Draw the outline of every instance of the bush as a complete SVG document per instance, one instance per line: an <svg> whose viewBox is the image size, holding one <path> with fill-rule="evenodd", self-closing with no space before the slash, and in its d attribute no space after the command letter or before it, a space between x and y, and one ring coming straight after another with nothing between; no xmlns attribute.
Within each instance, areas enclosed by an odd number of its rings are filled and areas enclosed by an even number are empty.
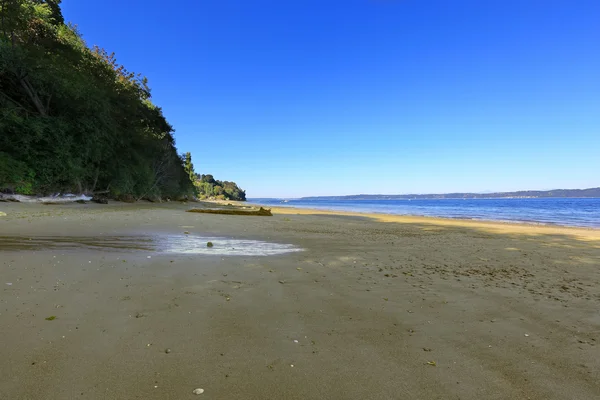
<svg viewBox="0 0 600 400"><path fill-rule="evenodd" d="M16 160L7 154L0 151L0 189L13 191L19 194L30 195L34 193L35 177L35 173L24 163Z"/></svg>

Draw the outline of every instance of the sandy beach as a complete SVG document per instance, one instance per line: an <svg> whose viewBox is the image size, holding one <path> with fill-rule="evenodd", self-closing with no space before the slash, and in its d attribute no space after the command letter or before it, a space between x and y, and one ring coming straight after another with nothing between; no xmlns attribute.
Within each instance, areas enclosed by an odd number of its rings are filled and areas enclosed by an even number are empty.
<svg viewBox="0 0 600 400"><path fill-rule="evenodd" d="M199 204L77 204L55 205L0 203L0 269L0 399L369 399L600 399L600 230L351 213L335 213L287 208L273 209L273 218L185 213ZM264 246L264 242L295 251L265 256L230 254L221 244L239 238L240 249ZM193 247L202 246L202 254L177 252L172 249ZM206 251L204 239L212 238L215 252ZM198 387L205 393L192 394Z"/></svg>

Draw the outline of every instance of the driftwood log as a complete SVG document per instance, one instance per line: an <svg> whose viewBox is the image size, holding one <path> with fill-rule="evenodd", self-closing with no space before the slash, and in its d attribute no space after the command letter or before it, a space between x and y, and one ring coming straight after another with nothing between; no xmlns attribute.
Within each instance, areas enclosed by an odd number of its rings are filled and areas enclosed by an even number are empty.
<svg viewBox="0 0 600 400"><path fill-rule="evenodd" d="M193 209L187 210L187 212L202 213L218 214L225 215L235 215L258 216L271 216L273 215L270 209L265 209L261 206L260 209L256 210L231 209Z"/></svg>

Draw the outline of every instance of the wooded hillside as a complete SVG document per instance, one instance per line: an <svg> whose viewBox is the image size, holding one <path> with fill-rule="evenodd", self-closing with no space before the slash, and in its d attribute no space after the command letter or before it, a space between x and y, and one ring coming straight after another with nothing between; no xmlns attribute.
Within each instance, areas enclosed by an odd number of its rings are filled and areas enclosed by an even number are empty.
<svg viewBox="0 0 600 400"><path fill-rule="evenodd" d="M45 194L68 191L82 193L104 192L115 198L134 200L141 198L181 197L194 195L194 186L175 147L174 131L159 107L152 103L148 80L119 64L115 55L101 48L87 46L74 25L66 25L60 9L60 0L0 0L0 190L26 194Z"/></svg>

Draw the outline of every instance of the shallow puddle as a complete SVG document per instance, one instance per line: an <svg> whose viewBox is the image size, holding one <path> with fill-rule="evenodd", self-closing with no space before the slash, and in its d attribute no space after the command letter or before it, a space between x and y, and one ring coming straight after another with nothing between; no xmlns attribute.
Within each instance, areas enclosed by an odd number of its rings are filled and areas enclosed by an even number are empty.
<svg viewBox="0 0 600 400"><path fill-rule="evenodd" d="M187 235L185 237L175 236L171 236L161 237L161 251L170 253L191 254L226 255L265 256L301 251L301 249L289 244L284 244L252 240L237 239L217 237L203 237ZM207 246L208 241L212 243L212 247Z"/></svg>
<svg viewBox="0 0 600 400"><path fill-rule="evenodd" d="M17 250L33 250L82 249L136 251L143 251L163 253L188 254L251 256L263 256L283 254L303 250L293 245L251 240L216 237L209 237L190 235L157 235L153 236L34 236L30 237L10 236L0 236L0 251ZM208 241L212 243L212 247L207 246Z"/></svg>

